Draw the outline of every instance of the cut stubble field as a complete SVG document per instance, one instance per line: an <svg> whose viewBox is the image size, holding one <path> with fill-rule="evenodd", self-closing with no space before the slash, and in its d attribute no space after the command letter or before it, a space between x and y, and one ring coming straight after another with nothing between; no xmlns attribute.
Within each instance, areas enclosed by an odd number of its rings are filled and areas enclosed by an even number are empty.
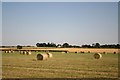
<svg viewBox="0 0 120 80"><path fill-rule="evenodd" d="M4 53L3 51L2 56L2 77L5 78L117 78L118 76L118 54L108 53L110 54L102 54L102 58L100 59L94 59L93 55L95 54L93 53L72 53L74 52L69 53L55 52L49 52L53 54L53 57L43 61L39 61L36 59L36 55L39 53L46 53L44 52L32 52L32 54L30 55L23 55L18 52L12 53Z"/></svg>

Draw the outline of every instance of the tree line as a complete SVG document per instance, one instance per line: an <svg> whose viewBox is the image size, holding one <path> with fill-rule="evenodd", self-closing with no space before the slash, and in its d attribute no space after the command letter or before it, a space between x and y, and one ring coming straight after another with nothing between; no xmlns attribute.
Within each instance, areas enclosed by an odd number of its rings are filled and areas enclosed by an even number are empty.
<svg viewBox="0 0 120 80"><path fill-rule="evenodd" d="M119 48L120 50L120 44L106 44L102 45L99 43L94 43L91 45L87 44L79 46L75 45L71 45L68 43L59 44L51 43L37 43L36 46L39 47L53 47L66 48ZM31 45L25 46L17 45L17 50L18 49L22 49L24 47L35 47L33 46L29 46ZM2 48L7 48L16 47L16 46L0 46Z"/></svg>
<svg viewBox="0 0 120 80"><path fill-rule="evenodd" d="M91 45L86 44L81 46L74 45L70 45L69 43L58 44L52 43L37 43L36 46L39 47L55 47L68 48L120 48L120 44L110 44L100 45L100 43L94 43Z"/></svg>

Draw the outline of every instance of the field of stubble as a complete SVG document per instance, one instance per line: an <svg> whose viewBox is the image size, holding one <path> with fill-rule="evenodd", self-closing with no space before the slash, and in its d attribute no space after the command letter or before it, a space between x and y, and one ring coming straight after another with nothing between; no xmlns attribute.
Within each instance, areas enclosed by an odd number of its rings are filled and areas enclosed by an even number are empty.
<svg viewBox="0 0 120 80"><path fill-rule="evenodd" d="M109 53L107 54L102 54L102 58L100 59L94 59L93 54L95 53L72 53L74 52L69 53L53 52L49 52L53 54L53 57L48 59L48 60L41 61L37 61L36 59L36 55L39 53L45 53L43 52L32 52L32 55L25 55L18 53L20 52L10 53L4 53L3 51L2 56L2 77L5 78L117 78L118 76L118 54Z"/></svg>

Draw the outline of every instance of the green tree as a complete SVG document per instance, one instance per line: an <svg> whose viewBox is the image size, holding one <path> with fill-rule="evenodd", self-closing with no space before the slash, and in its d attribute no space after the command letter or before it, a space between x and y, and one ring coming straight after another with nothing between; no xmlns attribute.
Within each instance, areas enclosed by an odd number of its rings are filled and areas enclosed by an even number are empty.
<svg viewBox="0 0 120 80"><path fill-rule="evenodd" d="M96 48L100 48L100 44L99 43L95 43L91 45L93 46L91 47Z"/></svg>
<svg viewBox="0 0 120 80"><path fill-rule="evenodd" d="M17 49L22 49L22 46L18 45L17 44Z"/></svg>
<svg viewBox="0 0 120 80"><path fill-rule="evenodd" d="M69 44L68 43L64 43L62 46L62 47L67 48L69 47Z"/></svg>

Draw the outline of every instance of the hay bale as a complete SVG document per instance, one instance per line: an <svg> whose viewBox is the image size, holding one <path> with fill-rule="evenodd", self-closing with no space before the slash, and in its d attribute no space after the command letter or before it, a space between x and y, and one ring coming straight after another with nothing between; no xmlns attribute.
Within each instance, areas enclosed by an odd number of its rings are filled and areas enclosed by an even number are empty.
<svg viewBox="0 0 120 80"><path fill-rule="evenodd" d="M79 53L77 50L75 53Z"/></svg>
<svg viewBox="0 0 120 80"><path fill-rule="evenodd" d="M7 51L4 51L4 53L7 53Z"/></svg>
<svg viewBox="0 0 120 80"><path fill-rule="evenodd" d="M51 53L47 52L48 57L50 58L54 57L53 56Z"/></svg>
<svg viewBox="0 0 120 80"><path fill-rule="evenodd" d="M70 53L67 51L65 51L65 53Z"/></svg>
<svg viewBox="0 0 120 80"><path fill-rule="evenodd" d="M116 54L116 52L112 52L115 54Z"/></svg>
<svg viewBox="0 0 120 80"><path fill-rule="evenodd" d="M99 59L103 56L99 53L95 53L94 56L95 59Z"/></svg>
<svg viewBox="0 0 120 80"><path fill-rule="evenodd" d="M8 53L11 53L11 51L8 51Z"/></svg>
<svg viewBox="0 0 120 80"><path fill-rule="evenodd" d="M37 60L47 60L48 59L48 55L46 54L37 54Z"/></svg>
<svg viewBox="0 0 120 80"><path fill-rule="evenodd" d="M8 51L5 51L5 53L8 53Z"/></svg>
<svg viewBox="0 0 120 80"><path fill-rule="evenodd" d="M103 54L108 54L105 52L103 52Z"/></svg>
<svg viewBox="0 0 120 80"><path fill-rule="evenodd" d="M21 55L22 53L23 55L23 51L19 51Z"/></svg>
<svg viewBox="0 0 120 80"><path fill-rule="evenodd" d="M23 55L26 55L27 52L25 51L23 51Z"/></svg>
<svg viewBox="0 0 120 80"><path fill-rule="evenodd" d="M12 53L14 53L13 49L11 52Z"/></svg>
<svg viewBox="0 0 120 80"><path fill-rule="evenodd" d="M87 52L90 53L90 51Z"/></svg>
<svg viewBox="0 0 120 80"><path fill-rule="evenodd" d="M81 53L84 53L84 51L81 51Z"/></svg>
<svg viewBox="0 0 120 80"><path fill-rule="evenodd" d="M27 51L26 53L27 55L31 55L31 51Z"/></svg>
<svg viewBox="0 0 120 80"><path fill-rule="evenodd" d="M60 53L64 53L66 52L62 52Z"/></svg>

